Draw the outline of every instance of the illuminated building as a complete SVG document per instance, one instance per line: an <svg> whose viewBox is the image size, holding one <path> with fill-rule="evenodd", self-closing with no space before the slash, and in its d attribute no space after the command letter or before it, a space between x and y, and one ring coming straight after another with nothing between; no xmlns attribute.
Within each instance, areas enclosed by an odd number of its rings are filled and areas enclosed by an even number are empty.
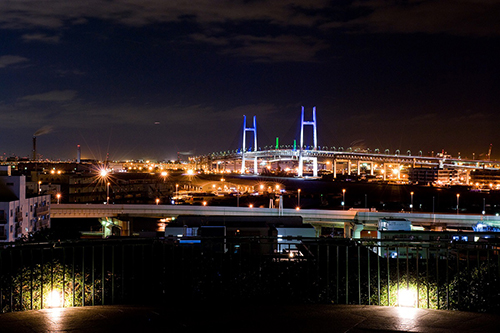
<svg viewBox="0 0 500 333"><path fill-rule="evenodd" d="M37 195L27 197L26 188L26 176L12 176L10 172L10 167L2 167L0 178L0 241L11 242L29 234L44 228L49 228L51 224L50 217L50 195Z"/></svg>

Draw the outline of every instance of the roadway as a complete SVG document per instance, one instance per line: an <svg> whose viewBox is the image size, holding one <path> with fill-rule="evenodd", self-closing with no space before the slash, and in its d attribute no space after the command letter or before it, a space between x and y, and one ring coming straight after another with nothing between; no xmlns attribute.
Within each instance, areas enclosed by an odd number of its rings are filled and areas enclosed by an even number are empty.
<svg viewBox="0 0 500 333"><path fill-rule="evenodd" d="M176 217L183 215L228 216L301 216L304 223L326 226L331 226L349 223L367 226L376 226L380 218L407 219L411 221L413 225L430 227L437 226L456 228L467 228L483 220L496 225L500 225L500 216L469 214L445 214L394 212L374 212L359 210L331 210L305 209L299 210L287 208L281 209L238 207L210 206L170 205L96 204L53 204L51 208L51 218L96 218L113 217L117 218L132 217L167 218Z"/></svg>

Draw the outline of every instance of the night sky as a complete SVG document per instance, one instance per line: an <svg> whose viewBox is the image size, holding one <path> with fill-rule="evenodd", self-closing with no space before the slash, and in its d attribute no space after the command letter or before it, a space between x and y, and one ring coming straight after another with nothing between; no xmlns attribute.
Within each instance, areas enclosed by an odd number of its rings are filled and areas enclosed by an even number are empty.
<svg viewBox="0 0 500 333"><path fill-rule="evenodd" d="M76 158L76 144L81 144L83 157L103 160L108 152L111 159L175 159L178 151L200 154L238 148L241 144L243 115L257 116L259 146L273 145L277 136L283 145L299 138L301 105L309 112L317 106L320 146L355 147L417 153L444 150L454 156L485 158L489 145L493 144L492 158L500 159L500 4L497 0L430 1L342 1L308 0L238 1L164 0L54 1L2 0L0 6L0 153L6 156L31 156L33 135L38 131L38 152L44 158L67 160Z"/></svg>

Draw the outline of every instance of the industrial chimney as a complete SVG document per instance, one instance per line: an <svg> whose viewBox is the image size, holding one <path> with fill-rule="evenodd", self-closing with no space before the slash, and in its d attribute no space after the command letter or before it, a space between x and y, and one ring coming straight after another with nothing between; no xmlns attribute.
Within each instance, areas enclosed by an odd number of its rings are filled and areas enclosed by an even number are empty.
<svg viewBox="0 0 500 333"><path fill-rule="evenodd" d="M37 137L35 136L33 136L33 145L32 156L32 160L35 161L37 160L37 150L36 143Z"/></svg>

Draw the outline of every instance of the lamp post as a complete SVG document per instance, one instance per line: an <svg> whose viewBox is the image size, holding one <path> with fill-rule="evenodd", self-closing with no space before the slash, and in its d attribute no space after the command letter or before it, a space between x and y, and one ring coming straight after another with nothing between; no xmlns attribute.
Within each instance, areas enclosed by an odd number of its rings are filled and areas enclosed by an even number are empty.
<svg viewBox="0 0 500 333"><path fill-rule="evenodd" d="M301 189L298 189L298 202L297 206L300 207L300 197Z"/></svg>
<svg viewBox="0 0 500 333"><path fill-rule="evenodd" d="M459 200L460 194L458 194L456 195L457 199L457 207L456 212L458 216L459 213Z"/></svg>
<svg viewBox="0 0 500 333"><path fill-rule="evenodd" d="M57 204L61 204L60 203L61 194L59 193L58 192L56 196L57 200Z"/></svg>
<svg viewBox="0 0 500 333"><path fill-rule="evenodd" d="M414 193L413 191L410 193L411 197L411 203L410 205L411 213L413 213L413 197Z"/></svg>
<svg viewBox="0 0 500 333"><path fill-rule="evenodd" d="M482 215L485 215L485 198L483 198L483 206Z"/></svg>
<svg viewBox="0 0 500 333"><path fill-rule="evenodd" d="M41 192L41 185L42 181L38 181L38 194L42 193Z"/></svg>
<svg viewBox="0 0 500 333"><path fill-rule="evenodd" d="M159 197L158 199L157 197L155 201L156 203L156 205L158 205L160 201Z"/></svg>
<svg viewBox="0 0 500 333"><path fill-rule="evenodd" d="M161 175L163 177L163 181L165 184L166 178L168 175L169 174L165 171L163 171L162 170Z"/></svg>
<svg viewBox="0 0 500 333"><path fill-rule="evenodd" d="M179 184L176 184L176 202L178 199L178 190Z"/></svg>
<svg viewBox="0 0 500 333"><path fill-rule="evenodd" d="M342 207L344 211L345 209L345 195L346 189L342 189L343 196Z"/></svg>
<svg viewBox="0 0 500 333"><path fill-rule="evenodd" d="M106 204L109 204L109 188L110 182L109 184L108 179L109 171L106 169L104 168L100 170L100 175L101 181L105 181L106 183Z"/></svg>
<svg viewBox="0 0 500 333"><path fill-rule="evenodd" d="M106 187L106 204L109 204L109 188L110 184L111 183L107 182Z"/></svg>

